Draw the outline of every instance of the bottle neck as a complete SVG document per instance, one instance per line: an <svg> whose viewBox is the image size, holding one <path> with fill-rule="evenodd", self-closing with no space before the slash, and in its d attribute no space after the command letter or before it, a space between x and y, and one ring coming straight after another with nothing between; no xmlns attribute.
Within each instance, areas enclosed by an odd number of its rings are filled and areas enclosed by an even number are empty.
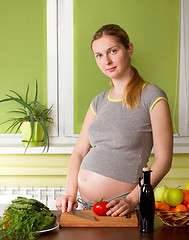
<svg viewBox="0 0 189 240"><path fill-rule="evenodd" d="M145 171L144 174L144 184L150 184L150 177L151 171Z"/></svg>

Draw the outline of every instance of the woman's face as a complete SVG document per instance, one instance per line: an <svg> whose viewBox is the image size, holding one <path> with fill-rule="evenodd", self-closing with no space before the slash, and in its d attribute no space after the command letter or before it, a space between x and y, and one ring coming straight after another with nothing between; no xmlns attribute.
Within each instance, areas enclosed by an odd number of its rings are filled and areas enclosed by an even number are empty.
<svg viewBox="0 0 189 240"><path fill-rule="evenodd" d="M128 72L128 70L130 66L130 58L132 54L133 50L133 45L129 43L129 48L127 49L120 43L119 42L115 36L105 35L100 38L99 39L94 41L92 45L92 49L94 53L96 60L97 64L101 70L104 74L112 79L116 79L114 80L120 79L125 77Z"/></svg>

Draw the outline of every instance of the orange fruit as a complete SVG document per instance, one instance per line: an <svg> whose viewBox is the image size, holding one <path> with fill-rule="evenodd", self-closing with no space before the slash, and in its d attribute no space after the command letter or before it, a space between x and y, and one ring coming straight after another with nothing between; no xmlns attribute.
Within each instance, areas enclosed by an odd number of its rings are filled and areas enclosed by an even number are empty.
<svg viewBox="0 0 189 240"><path fill-rule="evenodd" d="M159 203L155 201L155 209L159 209L158 208Z"/></svg>
<svg viewBox="0 0 189 240"><path fill-rule="evenodd" d="M171 207L170 211L175 211L175 207Z"/></svg>
<svg viewBox="0 0 189 240"><path fill-rule="evenodd" d="M183 202L182 205L183 203L186 207L189 202L189 190L183 190L183 194L184 198L183 197Z"/></svg>
<svg viewBox="0 0 189 240"><path fill-rule="evenodd" d="M183 204L180 204L175 207L175 211L179 211L188 212L188 208Z"/></svg>
<svg viewBox="0 0 189 240"><path fill-rule="evenodd" d="M187 207L189 210L189 204L188 202Z"/></svg>
<svg viewBox="0 0 189 240"><path fill-rule="evenodd" d="M157 207L157 209L166 211L170 211L171 207L166 203L164 202L160 202Z"/></svg>

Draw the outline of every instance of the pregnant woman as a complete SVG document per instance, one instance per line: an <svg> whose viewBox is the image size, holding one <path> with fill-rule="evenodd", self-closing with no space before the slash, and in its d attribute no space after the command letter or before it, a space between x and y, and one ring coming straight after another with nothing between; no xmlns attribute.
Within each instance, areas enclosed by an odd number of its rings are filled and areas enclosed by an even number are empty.
<svg viewBox="0 0 189 240"><path fill-rule="evenodd" d="M139 201L139 191L138 180L142 173L142 168L146 166L153 146L155 159L151 168L152 172L151 179L153 188L157 185L167 173L170 169L172 161L173 141L173 135L171 117L167 97L163 90L156 86L146 82L142 79L137 70L132 66L130 61L133 51L133 46L127 34L120 26L113 24L109 24L101 27L94 35L91 43L91 47L95 57L97 65L104 74L110 78L112 88L101 93L95 97L91 103L85 118L79 137L72 154L69 163L65 195L57 197L56 206L60 211L68 211L78 206L77 191L79 190L81 197L80 201L82 202L85 209L91 209L95 201L99 201L102 198L110 203L106 206L111 209L106 214L113 216L124 216L134 210Z"/></svg>

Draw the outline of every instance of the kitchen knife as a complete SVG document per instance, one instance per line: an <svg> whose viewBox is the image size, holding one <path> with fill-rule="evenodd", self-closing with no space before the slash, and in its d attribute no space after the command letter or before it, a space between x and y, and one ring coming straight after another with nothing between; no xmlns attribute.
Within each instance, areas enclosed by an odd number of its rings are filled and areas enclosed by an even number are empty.
<svg viewBox="0 0 189 240"><path fill-rule="evenodd" d="M96 217L92 216L91 215L80 211L75 209L73 209L67 213L69 213L69 214L79 217L94 221L99 221Z"/></svg>

